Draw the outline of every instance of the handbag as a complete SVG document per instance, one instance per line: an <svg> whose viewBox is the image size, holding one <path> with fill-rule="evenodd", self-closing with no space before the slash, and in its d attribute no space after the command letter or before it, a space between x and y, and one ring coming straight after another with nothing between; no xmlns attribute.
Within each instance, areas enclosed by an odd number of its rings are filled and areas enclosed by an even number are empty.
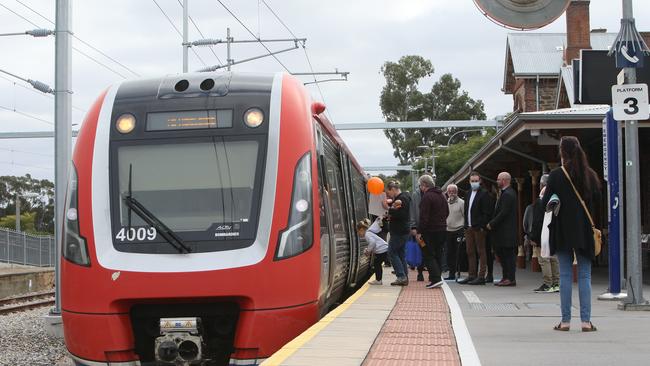
<svg viewBox="0 0 650 366"><path fill-rule="evenodd" d="M592 227L594 243L594 252L596 257L600 254L602 245L602 234L600 230L596 228L593 220L589 211L586 206L586 205L581 196L577 190L565 168L562 166L562 170L569 181L576 195L581 203L588 218Z"/></svg>

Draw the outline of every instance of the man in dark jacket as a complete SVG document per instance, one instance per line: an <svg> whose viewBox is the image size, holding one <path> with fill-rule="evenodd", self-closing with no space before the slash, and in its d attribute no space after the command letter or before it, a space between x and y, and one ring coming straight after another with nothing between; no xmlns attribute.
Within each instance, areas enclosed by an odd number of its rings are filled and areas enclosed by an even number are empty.
<svg viewBox="0 0 650 366"><path fill-rule="evenodd" d="M496 179L501 192L495 208L495 215L485 227L492 232L496 252L500 259L503 271L503 275L501 281L495 286L516 286L515 273L516 250L518 245L517 236L517 197L514 189L510 186L511 182L511 178L510 174L506 172L501 172Z"/></svg>
<svg viewBox="0 0 650 366"><path fill-rule="evenodd" d="M485 283L486 266L487 262L486 249L486 234L485 227L491 217L494 207L487 191L481 187L481 179L478 172L472 172L469 176L471 191L465 200L465 228L466 248L468 259L468 277L457 282L462 284L481 285ZM477 273L477 253L479 258L479 269Z"/></svg>
<svg viewBox="0 0 650 366"><path fill-rule="evenodd" d="M429 274L429 282L425 288L431 288L440 287L443 283L441 276L440 265L439 265L443 247L446 239L446 230L447 226L446 222L449 211L447 201L439 188L435 187L435 183L432 177L428 175L424 175L419 178L420 189L423 193L420 204L420 210L419 221L417 227L418 232L423 238L425 245L422 249L424 264Z"/></svg>
<svg viewBox="0 0 650 366"><path fill-rule="evenodd" d="M410 234L410 209L411 199L408 193L401 192L400 183L396 181L389 181L386 186L386 194L388 198L387 202L389 206L388 215L389 213L389 253L391 260L397 279L390 285L399 286L403 286L408 285L408 269L405 257L405 246Z"/></svg>

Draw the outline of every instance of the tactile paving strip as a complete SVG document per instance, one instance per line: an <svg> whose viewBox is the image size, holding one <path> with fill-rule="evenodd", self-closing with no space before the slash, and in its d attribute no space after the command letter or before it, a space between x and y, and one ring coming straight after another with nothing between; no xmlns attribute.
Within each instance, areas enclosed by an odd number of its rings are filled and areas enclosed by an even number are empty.
<svg viewBox="0 0 650 366"><path fill-rule="evenodd" d="M436 366L460 365L460 360L452 326L450 312L442 289L425 289L425 282L415 282L415 274L411 273L410 284L402 289L396 304L382 328L363 364L365 366L415 366L419 365Z"/></svg>

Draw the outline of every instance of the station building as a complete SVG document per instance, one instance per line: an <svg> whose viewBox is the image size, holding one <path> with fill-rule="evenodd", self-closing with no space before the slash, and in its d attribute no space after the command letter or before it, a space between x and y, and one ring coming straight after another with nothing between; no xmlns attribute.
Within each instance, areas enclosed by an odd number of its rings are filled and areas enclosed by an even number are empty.
<svg viewBox="0 0 650 366"><path fill-rule="evenodd" d="M571 60L579 58L582 49L607 50L614 44L617 33L609 33L603 29L591 30L589 22L589 1L573 1L566 13L567 33L512 33L507 36L502 92L513 96L513 112L504 119L503 126L490 141L467 162L447 183L455 183L462 189L469 189L468 179L470 172L476 170L482 175L484 182L494 186L499 172L508 171L513 177L513 187L518 193L518 209L521 244L523 244L522 219L525 207L534 201L539 192L538 184L540 176L558 166L560 162L558 148L560 137L567 135L577 136L588 156L590 164L600 177L604 188L602 207L596 220L598 226L604 228L603 250L597 261L601 264L607 263L607 197L603 171L603 121L610 105L580 105L574 103L575 87ZM650 249L647 244L650 231L650 163L650 121L640 121L639 138L641 164L640 168L641 196L641 218L644 253L644 268L648 268ZM646 42L650 44L650 33L641 33ZM597 75L583 75L583 77L597 77Z"/></svg>

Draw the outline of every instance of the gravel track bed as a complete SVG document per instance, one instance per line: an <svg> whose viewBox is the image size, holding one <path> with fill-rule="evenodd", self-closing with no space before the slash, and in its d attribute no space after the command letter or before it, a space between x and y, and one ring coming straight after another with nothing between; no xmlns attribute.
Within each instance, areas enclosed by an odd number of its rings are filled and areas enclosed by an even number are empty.
<svg viewBox="0 0 650 366"><path fill-rule="evenodd" d="M43 318L49 311L49 306L37 309L3 315L0 315L0 365L7 366L37 366L51 366L55 364L67 354L63 340L52 337L46 334L45 322Z"/></svg>

